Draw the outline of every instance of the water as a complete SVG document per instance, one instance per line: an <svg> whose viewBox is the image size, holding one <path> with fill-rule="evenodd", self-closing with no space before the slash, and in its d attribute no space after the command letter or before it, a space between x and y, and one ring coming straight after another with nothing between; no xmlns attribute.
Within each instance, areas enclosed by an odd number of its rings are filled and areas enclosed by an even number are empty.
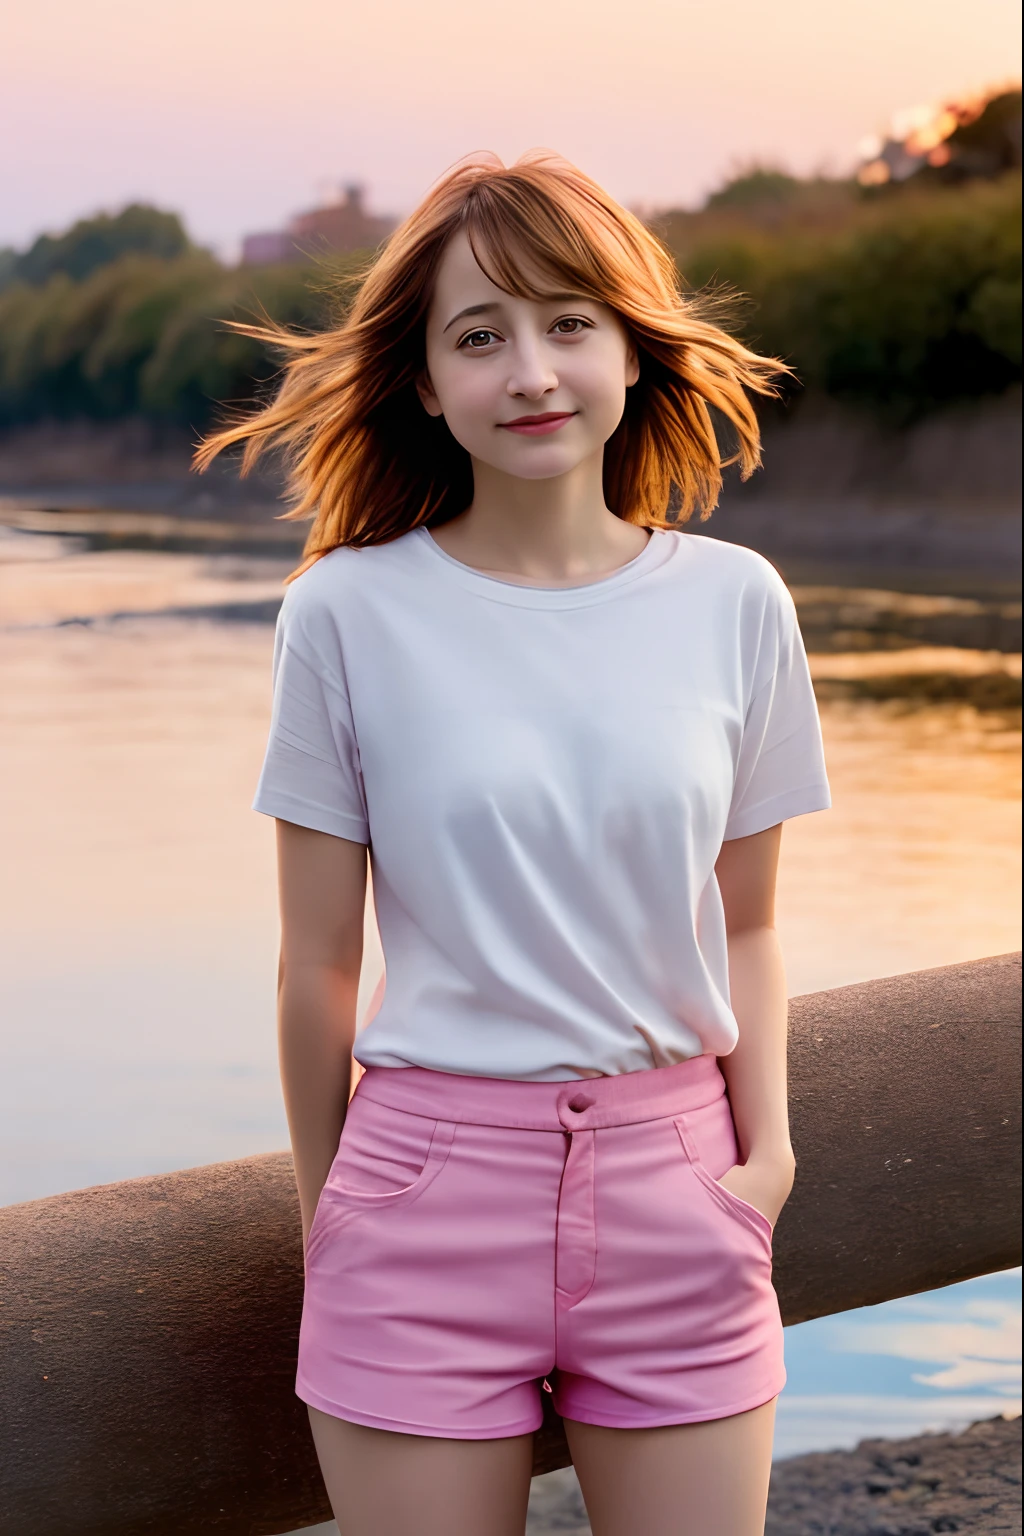
<svg viewBox="0 0 1024 1536"><path fill-rule="evenodd" d="M288 1142L277 1077L274 1007L276 927L272 824L248 810L268 725L270 627L161 618L54 627L70 617L268 594L280 575L271 565L140 554L90 556L37 540L0 566L0 623L39 626L0 629L0 783L6 874L0 893L0 1045L0 1203L275 1149ZM948 707L903 712L892 705L827 705L822 714L836 809L787 826L780 884L780 923L793 994L1019 948L1019 735L1002 720ZM994 1277L787 1330L789 1384L780 1404L776 1454L855 1443L860 1437L956 1426L1020 1402L1020 1275ZM375 931L369 916L363 1005L381 970Z"/></svg>

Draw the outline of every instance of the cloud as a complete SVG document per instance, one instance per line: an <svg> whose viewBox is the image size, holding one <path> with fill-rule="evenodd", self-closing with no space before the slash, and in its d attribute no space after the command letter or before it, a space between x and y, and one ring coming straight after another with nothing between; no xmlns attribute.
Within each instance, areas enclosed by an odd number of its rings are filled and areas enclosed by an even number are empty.
<svg viewBox="0 0 1024 1536"><path fill-rule="evenodd" d="M837 1326L831 1341L833 1348L846 1353L879 1355L941 1367L935 1372L914 1374L913 1381L943 1391L967 1390L985 1386L1001 1394L1021 1394L1021 1308L1010 1301L979 1299L954 1305L930 1298L902 1303L885 1320L869 1321L845 1320Z"/></svg>
<svg viewBox="0 0 1024 1536"><path fill-rule="evenodd" d="M916 1382L946 1391L960 1391L986 1385L1002 1395L1020 1397L1021 1388L1021 1368L1019 1364L1006 1364L983 1360L961 1359L954 1364L930 1375L915 1373L912 1379Z"/></svg>

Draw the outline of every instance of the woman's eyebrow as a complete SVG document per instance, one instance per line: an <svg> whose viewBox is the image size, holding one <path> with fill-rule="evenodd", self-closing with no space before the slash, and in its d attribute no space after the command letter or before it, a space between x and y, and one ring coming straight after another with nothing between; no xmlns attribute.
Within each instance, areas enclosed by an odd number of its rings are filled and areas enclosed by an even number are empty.
<svg viewBox="0 0 1024 1536"><path fill-rule="evenodd" d="M457 321L466 317L486 314L502 308L498 300L467 307L457 313L443 329L442 334L446 333ZM548 303L575 302L587 301L588 296L579 292L545 294L539 302Z"/></svg>
<svg viewBox="0 0 1024 1536"><path fill-rule="evenodd" d="M459 320L469 316L480 315L492 312L500 307L499 302L494 301L467 307L457 313L443 329L442 335Z"/></svg>

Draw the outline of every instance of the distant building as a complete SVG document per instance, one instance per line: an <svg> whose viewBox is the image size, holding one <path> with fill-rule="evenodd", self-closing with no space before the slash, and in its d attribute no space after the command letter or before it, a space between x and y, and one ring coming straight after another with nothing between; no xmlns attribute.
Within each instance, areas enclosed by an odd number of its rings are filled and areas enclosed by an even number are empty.
<svg viewBox="0 0 1024 1536"><path fill-rule="evenodd" d="M242 248L242 262L246 265L269 265L296 260L297 255L292 237L284 230L252 234L244 237Z"/></svg>
<svg viewBox="0 0 1024 1536"><path fill-rule="evenodd" d="M284 230L257 233L246 236L243 241L242 260L245 265L266 265L284 262L310 261L321 255L375 249L393 229L397 221L390 217L369 213L364 206L364 189L358 185L348 185L336 201L292 217Z"/></svg>

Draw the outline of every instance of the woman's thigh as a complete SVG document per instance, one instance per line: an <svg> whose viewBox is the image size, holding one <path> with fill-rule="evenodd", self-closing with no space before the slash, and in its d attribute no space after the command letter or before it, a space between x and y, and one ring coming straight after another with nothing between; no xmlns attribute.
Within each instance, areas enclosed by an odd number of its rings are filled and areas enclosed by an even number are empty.
<svg viewBox="0 0 1024 1536"><path fill-rule="evenodd" d="M565 1420L565 1428L594 1536L736 1536L763 1536L771 1460L775 1401L731 1417L701 1423L645 1429L614 1429Z"/></svg>
<svg viewBox="0 0 1024 1536"><path fill-rule="evenodd" d="M532 1434L497 1439L464 1440L412 1435L361 1426L308 1408L318 1459L341 1536L524 1536L533 1454Z"/></svg>

